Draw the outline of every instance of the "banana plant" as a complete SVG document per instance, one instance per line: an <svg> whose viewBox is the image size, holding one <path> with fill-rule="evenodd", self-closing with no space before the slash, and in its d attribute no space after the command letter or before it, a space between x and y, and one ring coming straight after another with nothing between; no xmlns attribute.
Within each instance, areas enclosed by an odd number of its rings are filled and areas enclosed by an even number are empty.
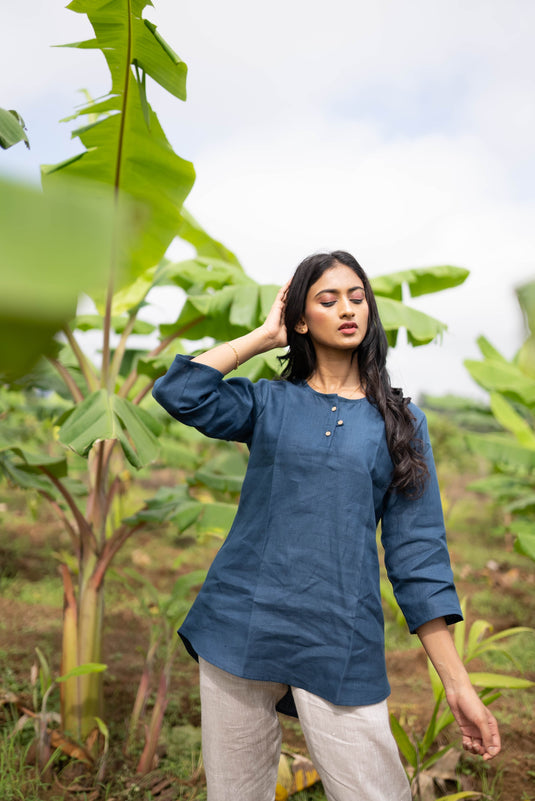
<svg viewBox="0 0 535 801"><path fill-rule="evenodd" d="M138 470L156 460L161 445L162 417L149 396L154 381L169 365L171 350L191 352L192 342L205 337L228 339L241 335L264 319L278 288L272 285L260 286L247 276L235 255L207 233L182 205L194 182L194 167L174 153L147 98L147 75L178 99L186 98L186 65L164 40L154 24L142 16L149 0L73 0L67 8L88 17L95 38L69 46L103 52L112 81L107 97L86 103L71 119L86 119L73 133L84 147L78 155L43 169L43 197L24 196L12 209L6 241L11 243L3 264L12 279L8 304L0 297L0 326L10 333L14 314L33 349L28 346L22 368L15 357L1 368L12 389L20 387L41 411L44 391L50 413L50 396L55 397L56 417L45 414L53 432L38 454L0 423L0 468L9 481L47 498L70 537L73 555L60 567L65 596L61 674L71 677L62 683L61 710L62 728L83 739L102 716L101 674L79 674L80 665L101 662L104 579L116 554L136 531L157 519L171 519L181 530L191 525L227 532L235 507L216 497L216 505L196 504L183 485L170 495L165 489L128 518L120 511L125 469ZM403 285L414 295L458 285L468 273L454 266L403 271L374 281L381 312L392 343L400 326L406 328L412 344L423 344L440 335L445 325L401 303ZM145 352L130 346L132 336L156 329L138 318L140 310L150 303L152 288L178 285L187 296L174 324L159 326L157 345ZM241 481L239 469L221 463L205 466L202 479L213 493ZM272 376L278 365L275 352L254 359L238 371L254 378ZM45 258L39 275L39 257L23 227L26 206L31 206ZM177 236L191 244L195 255L177 264L164 258L170 243ZM81 336L87 330L98 331L102 344L100 365L94 364L82 347ZM82 291L94 300L97 314L76 316L76 299ZM91 206L83 231L84 208ZM60 265L60 272L51 272L54 261Z"/></svg>
<svg viewBox="0 0 535 801"><path fill-rule="evenodd" d="M508 361L484 336L479 338L478 343L483 357L482 361L469 360L464 363L472 377L482 387L489 392L491 413L500 428L499 432L480 435L474 433L466 436L471 449L489 460L493 468L492 474L472 484L470 488L493 496L509 517L508 528L516 536L514 549L535 561L535 338L535 280L517 289L517 297L529 330L528 337L513 359Z"/></svg>

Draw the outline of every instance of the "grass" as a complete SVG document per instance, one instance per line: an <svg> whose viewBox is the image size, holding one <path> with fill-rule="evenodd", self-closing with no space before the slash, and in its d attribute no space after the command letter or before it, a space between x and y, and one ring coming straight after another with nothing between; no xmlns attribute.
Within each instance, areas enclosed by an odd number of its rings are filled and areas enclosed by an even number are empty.
<svg viewBox="0 0 535 801"><path fill-rule="evenodd" d="M28 763L29 751L31 747L31 742L23 746L13 738L9 737L4 733L0 733L0 798L4 801L42 801L46 797L47 801L59 801L63 798L63 794L51 794L48 784L42 782L37 773L35 767Z"/></svg>

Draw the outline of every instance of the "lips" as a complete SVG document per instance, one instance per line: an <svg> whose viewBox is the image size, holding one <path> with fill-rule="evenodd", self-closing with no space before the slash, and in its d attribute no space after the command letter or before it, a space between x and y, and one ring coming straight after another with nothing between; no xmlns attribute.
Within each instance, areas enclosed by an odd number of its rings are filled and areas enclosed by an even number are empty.
<svg viewBox="0 0 535 801"><path fill-rule="evenodd" d="M353 331L357 329L357 324L353 322L349 322L351 323L344 323L340 326L338 330L341 331Z"/></svg>

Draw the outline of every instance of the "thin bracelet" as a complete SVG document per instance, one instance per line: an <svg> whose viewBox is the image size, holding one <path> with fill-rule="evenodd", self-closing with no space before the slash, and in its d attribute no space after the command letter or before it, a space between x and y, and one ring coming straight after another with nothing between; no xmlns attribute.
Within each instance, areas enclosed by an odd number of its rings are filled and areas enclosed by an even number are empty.
<svg viewBox="0 0 535 801"><path fill-rule="evenodd" d="M224 344L229 346L233 351L235 355L236 359L236 363L234 368L232 369L236 369L238 368L240 363L239 359L239 355L237 349L229 342L225 342Z"/></svg>

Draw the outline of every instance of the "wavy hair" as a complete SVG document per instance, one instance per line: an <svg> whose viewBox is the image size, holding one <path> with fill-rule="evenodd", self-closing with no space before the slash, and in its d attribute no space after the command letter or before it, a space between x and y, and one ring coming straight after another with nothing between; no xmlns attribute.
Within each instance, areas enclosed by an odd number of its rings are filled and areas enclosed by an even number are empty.
<svg viewBox="0 0 535 801"><path fill-rule="evenodd" d="M308 380L316 368L316 352L309 333L301 334L294 329L304 313L309 288L328 270L339 264L345 265L354 271L363 283L369 312L367 333L359 346L353 351L352 358L357 357L361 384L365 387L367 400L378 409L384 420L387 444L394 467L390 488L410 497L421 496L428 474L428 469L421 451L421 442L415 438L414 417L408 407L410 398L404 397L401 389L393 388L386 368L387 338L380 319L375 298L366 274L354 257L343 250L335 252L314 254L301 262L293 277L287 293L285 317L289 349L280 359L284 366L281 377L294 383Z"/></svg>

